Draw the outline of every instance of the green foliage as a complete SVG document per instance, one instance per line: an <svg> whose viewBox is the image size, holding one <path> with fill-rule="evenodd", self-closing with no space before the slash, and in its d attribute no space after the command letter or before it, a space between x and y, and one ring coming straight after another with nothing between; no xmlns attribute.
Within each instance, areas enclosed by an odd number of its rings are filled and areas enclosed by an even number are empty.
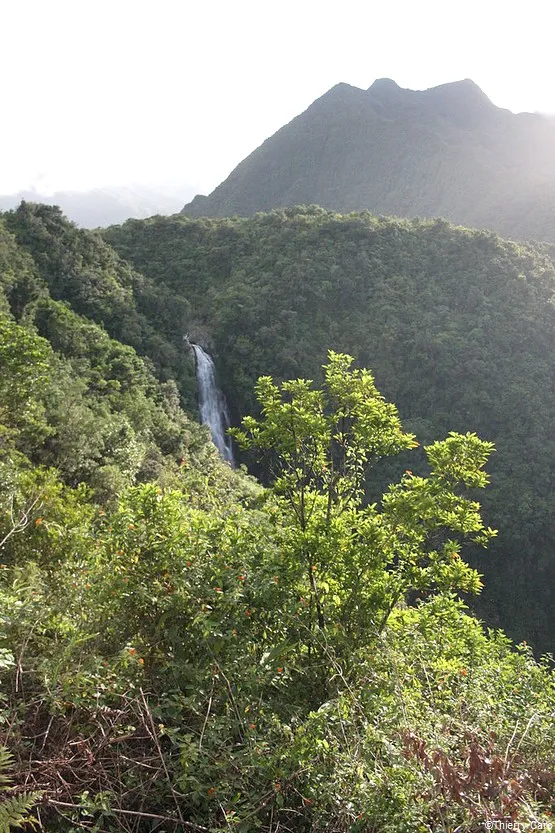
<svg viewBox="0 0 555 833"><path fill-rule="evenodd" d="M171 481L128 486L107 506L94 505L86 488L64 487L51 471L26 468L14 457L4 479L15 499L3 508L3 529L24 510L27 521L4 542L0 575L0 740L13 751L16 776L45 791L40 813L44 829L64 833L82 828L149 833L159 823L171 830L232 828L245 833L275 830L277 824L299 832L339 830L407 831L442 828L471 833L484 819L547 820L552 803L554 682L548 663L537 663L525 645L515 651L503 634L488 634L465 611L453 589L472 589L478 578L457 554L463 541L492 535L482 525L478 505L463 490L485 485L484 466L492 446L474 436L453 434L427 448L430 470L427 478L405 473L374 506L363 502L365 468L377 473L382 455L417 452L413 436L403 431L395 408L380 397L369 371L353 369L350 357L331 352L321 391L302 379L276 386L267 378L260 380L261 419L248 418L240 439L273 455L276 484L271 493L208 456L183 466Z"/></svg>
<svg viewBox="0 0 555 833"><path fill-rule="evenodd" d="M15 442L27 448L38 445L47 436L48 432L43 405L34 393L45 381L47 377L48 346L46 342L9 319L0 318L0 439L2 444Z"/></svg>
<svg viewBox="0 0 555 833"><path fill-rule="evenodd" d="M242 430L232 431L241 447L273 454L266 466L275 473L274 489L290 556L301 564L306 577L305 593L314 622L323 631L331 624L328 646L342 639L347 642L365 632L381 632L399 600L409 598L410 593L456 589L476 593L481 587L479 575L458 557L462 540L486 543L496 532L484 528L477 503L457 494L457 486L485 486L488 479L482 468L494 446L471 435L454 435L425 449L432 471L427 479L406 472L399 484L390 485L380 504L365 505L364 490L370 465L386 457L417 446L414 436L403 432L395 407L382 399L368 370L352 370L352 357L330 352L322 390L315 390L310 381L299 380L276 386L269 377L262 377L256 386L262 418L245 417Z"/></svg>
<svg viewBox="0 0 555 833"><path fill-rule="evenodd" d="M414 437L402 433L395 406L385 403L376 389L369 371L349 371L353 358L331 351L329 364L324 368L325 392L313 391L311 381L299 380L283 383L279 389L269 377L261 377L255 387L264 421L259 422L251 416L242 422L248 433L237 431L232 432L240 444L247 449L253 447L274 452L275 463L270 462L270 468L278 467L277 491L286 494L294 506L302 528L306 528L307 514L303 497L305 488L322 490L332 503L339 504L341 510L346 509L353 498L359 496L364 485L363 475L370 462L413 446ZM294 501L294 493L299 493L300 501Z"/></svg>
<svg viewBox="0 0 555 833"><path fill-rule="evenodd" d="M425 421L424 447L403 429L398 412L379 392L370 371L355 369L349 355L331 352L323 373L285 383L264 375L256 386L261 408L235 434L274 478L271 491L220 461L206 431L184 415L176 382L157 378L149 362L74 308L80 303L100 315L105 291L122 315L129 300L115 256L104 253L111 266L94 267L97 244L48 211L26 207L8 221L16 226L20 245L0 227L0 325L2 333L0 484L0 747L11 750L14 791L0 806L1 818L29 815L23 792L41 790L40 821L46 832L237 829L238 833L287 829L297 832L453 830L472 833L485 821L547 822L554 809L554 681L549 660L538 662L525 644L514 648L502 632L486 632L455 594L480 590L480 577L462 556L492 539L475 496L489 481L484 469L493 446L466 429L435 442ZM190 241L208 269L220 269L221 293L229 302L233 260L247 243L237 226L189 225ZM257 297L246 289L242 295L251 333L233 343L246 360L256 340ZM286 215L305 241L327 214L310 210ZM273 236L284 217L273 215L256 220ZM244 360L238 394L254 369ZM72 296L71 302L53 299L51 288ZM314 335L326 329L313 315ZM206 245L205 234L214 235L218 246ZM207 275L197 272L199 294Z"/></svg>
<svg viewBox="0 0 555 833"><path fill-rule="evenodd" d="M2 214L3 226L12 232L19 247L18 256L20 260L26 252L32 257L33 284L42 283L54 299L66 301L76 314L95 320L113 337L135 348L139 354L148 356L162 380L177 379L185 400L191 407L194 403L194 384L192 364L182 360L182 337L186 330L186 321L189 311L187 302L174 296L162 282L155 284L135 272L95 233L79 229L65 219L56 207L23 202L17 210ZM15 303L22 304L22 289L11 287L11 296L19 296Z"/></svg>
<svg viewBox="0 0 555 833"><path fill-rule="evenodd" d="M178 388L172 379L161 382L154 375L152 364L139 356L133 348L110 337L102 326L80 316L65 302L53 300L45 283L38 274L38 266L53 279L48 270L63 269L56 258L72 257L71 280L80 292L86 282L78 262L77 252L83 249L100 270L117 269L118 260L101 241L97 244L76 230L52 208L43 213L28 206L18 214L19 222L31 224L25 239L36 261L23 251L0 223L0 461L22 454L30 464L56 468L66 485L89 484L97 500L110 501L129 483L179 476L179 467L197 456L213 469L216 463L208 462L211 447L204 432L182 413ZM104 297L103 283L98 289L99 303L110 305L112 296ZM1 490L8 505L15 498L8 484ZM106 264L100 255L108 253ZM46 248L37 252L39 242ZM12 522L17 526L23 515Z"/></svg>
<svg viewBox="0 0 555 833"><path fill-rule="evenodd" d="M269 374L278 382L299 377L322 381L320 362L330 343L372 369L381 392L396 403L405 425L426 444L453 430L463 435L471 431L495 443L497 451L490 465L491 487L483 497L484 517L501 531L483 568L487 583L482 597L472 605L492 624L501 624L514 636L531 640L539 652L552 648L553 621L553 492L550 478L555 454L551 416L555 409L553 382L555 278L552 259L546 246L509 243L488 232L453 227L443 220L403 220L374 217L367 213L342 216L314 206L276 210L249 218L191 220L183 216L130 222L103 232L105 239L153 281L162 282L191 305L188 332L211 347L235 423L258 407L253 392L258 377ZM402 458L381 465L369 498L376 501L388 483L409 466L417 476L426 472L426 456L421 452L410 465ZM254 470L268 483L270 474L262 466ZM472 564L479 563L480 551L468 552Z"/></svg>
<svg viewBox="0 0 555 833"><path fill-rule="evenodd" d="M9 833L14 828L19 828L29 824L36 826L36 820L28 814L40 796L38 793L21 793L20 795L5 797L0 801L0 833ZM6 748L0 746L0 792L11 791L11 780L7 774L12 764L12 757Z"/></svg>

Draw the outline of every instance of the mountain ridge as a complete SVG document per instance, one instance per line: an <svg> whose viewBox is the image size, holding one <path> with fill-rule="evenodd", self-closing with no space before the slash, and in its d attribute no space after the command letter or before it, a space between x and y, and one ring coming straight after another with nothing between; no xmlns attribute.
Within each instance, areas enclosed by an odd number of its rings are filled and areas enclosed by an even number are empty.
<svg viewBox="0 0 555 833"><path fill-rule="evenodd" d="M403 89L391 79L380 78L366 90L343 83L335 85L248 155L210 195L198 195L181 210L189 216L249 216L259 211L299 204L318 204L327 209L344 212L366 210L382 215L435 217L443 216L455 223L472 227L485 227L516 239L543 238L555 243L555 124L545 116L529 113L514 114L496 106L470 78L419 91ZM534 212L536 189L548 190L537 223ZM516 214L511 209L515 200L523 205Z"/></svg>

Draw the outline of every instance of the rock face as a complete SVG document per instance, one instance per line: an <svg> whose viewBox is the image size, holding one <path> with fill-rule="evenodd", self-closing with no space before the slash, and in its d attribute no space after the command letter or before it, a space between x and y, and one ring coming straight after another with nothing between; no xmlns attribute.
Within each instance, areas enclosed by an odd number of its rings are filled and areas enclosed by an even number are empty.
<svg viewBox="0 0 555 833"><path fill-rule="evenodd" d="M459 224L491 228L514 238L538 237L555 241L555 123L545 116L523 113L517 115L495 106L472 80L467 79L421 91L405 90L389 79L377 79L367 91L339 83L255 150L208 196L198 196L182 210L189 216L248 216L258 211L296 204L316 204L342 212L367 209L375 213L405 216L443 216Z"/></svg>

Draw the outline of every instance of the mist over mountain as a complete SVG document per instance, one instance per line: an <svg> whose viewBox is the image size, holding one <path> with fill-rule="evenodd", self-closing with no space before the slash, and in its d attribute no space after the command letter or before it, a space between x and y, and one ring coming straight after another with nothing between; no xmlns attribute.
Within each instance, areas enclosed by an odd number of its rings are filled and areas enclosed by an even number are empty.
<svg viewBox="0 0 555 833"><path fill-rule="evenodd" d="M44 194L35 189L22 190L14 194L0 196L0 210L9 210L17 207L22 200L50 205L58 205L66 215L80 226L86 228L94 228L120 223L132 218L143 218L159 214L166 215L174 213L182 206L184 186L181 182L179 185L137 185L97 188L86 191L58 191L51 194Z"/></svg>
<svg viewBox="0 0 555 833"><path fill-rule="evenodd" d="M475 83L468 79L420 91L405 90L389 79L377 79L367 91L342 83L335 86L243 160L209 196L197 196L182 211L190 216L248 216L258 211L296 204L316 204L338 211L368 210L380 214L413 217L443 216L458 224L490 228L510 237L555 240L555 124L549 116L527 113L516 114L495 106Z"/></svg>

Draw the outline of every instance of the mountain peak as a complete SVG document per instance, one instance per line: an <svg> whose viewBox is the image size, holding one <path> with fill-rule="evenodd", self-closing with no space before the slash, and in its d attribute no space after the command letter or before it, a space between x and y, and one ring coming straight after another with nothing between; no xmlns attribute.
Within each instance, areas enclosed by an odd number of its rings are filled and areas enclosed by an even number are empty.
<svg viewBox="0 0 555 833"><path fill-rule="evenodd" d="M476 83L472 79L468 78L431 87L421 91L402 88L394 80L385 77L376 79L367 91L374 97L382 101L397 100L402 96L403 100L413 99L418 101L423 95L430 101L437 101L443 103L451 102L454 106L458 107L462 104L467 106L478 105L493 107L495 106Z"/></svg>
<svg viewBox="0 0 555 833"><path fill-rule="evenodd" d="M355 99L364 95L364 91L358 87L349 84L344 82L340 82L331 88L318 99L316 101L328 100L329 99L344 100Z"/></svg>
<svg viewBox="0 0 555 833"><path fill-rule="evenodd" d="M389 78L377 78L368 89L365 94L375 110L383 114L390 113L410 103L415 95L413 91L402 88L393 80Z"/></svg>
<svg viewBox="0 0 555 833"><path fill-rule="evenodd" d="M473 80L467 78L462 80L447 83L429 88L422 92L428 97L445 101L450 100L459 107L461 102L476 103L491 107L495 107L489 98Z"/></svg>
<svg viewBox="0 0 555 833"><path fill-rule="evenodd" d="M367 90L341 82L334 86L248 156L212 194L185 207L184 213L194 216L244 216L283 206L318 204L335 211L369 210L380 214L404 216L442 216L460 224L489 227L513 235L515 224L500 220L505 204L521 191L526 205L533 204L538 185L545 182L545 221L541 219L541 237L551 221L551 195L555 193L555 126L537 116L524 119L494 105L473 80L467 78L425 89L407 89L386 77L379 77ZM521 222L530 228L524 208Z"/></svg>
<svg viewBox="0 0 555 833"><path fill-rule="evenodd" d="M389 92L396 91L401 89L397 83L393 79L383 77L375 80L372 85L368 88L368 92Z"/></svg>

